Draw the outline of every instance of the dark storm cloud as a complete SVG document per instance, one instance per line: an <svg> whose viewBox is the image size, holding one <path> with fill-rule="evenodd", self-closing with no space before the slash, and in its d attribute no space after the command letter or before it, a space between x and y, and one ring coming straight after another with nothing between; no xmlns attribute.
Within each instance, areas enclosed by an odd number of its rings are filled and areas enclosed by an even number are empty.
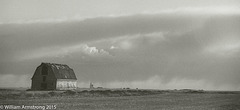
<svg viewBox="0 0 240 110"><path fill-rule="evenodd" d="M217 16L219 17L209 19L206 23L199 28L193 29L189 31L180 33L168 33L164 34L164 39L157 43L153 45L147 45L147 43L144 43L145 39L135 39L132 41L128 41L139 47L134 49L127 53L128 58L118 58L122 59L116 63L115 61L110 61L107 63L103 61L101 62L96 62L96 60L89 61L89 65L86 63L82 64L83 66L79 66L83 71L83 67L86 71L81 72L88 74L93 74L90 79L97 81L117 80L119 79L126 80L130 81L136 79L145 80L150 77L156 75L163 77L163 82L168 83L173 78L184 78L198 80L203 79L212 82L217 85L231 84L237 86L239 82L238 78L240 78L238 74L240 70L236 67L240 63L238 59L239 58L239 32L236 30L240 28L238 20L239 16L232 17L221 17ZM205 51L215 46L220 48L211 52ZM221 46L226 47L234 45L236 47L226 49ZM232 52L231 49L236 49L238 52ZM108 68L107 71L103 69ZM92 67L87 69L87 67Z"/></svg>
<svg viewBox="0 0 240 110"><path fill-rule="evenodd" d="M168 15L137 15L124 17L110 18L102 18L88 19L83 21L75 22L52 23L48 23L18 24L9 24L1 25L1 35L1 47L4 47L2 51L6 50L11 53L10 55L20 52L24 52L25 53L35 49L40 48L58 46L64 46L71 45L75 43L80 43L86 41L108 38L117 36L126 35L145 33L149 33L158 31L162 31L181 32L190 28L194 25L198 24L197 16L194 22L192 17L182 16L175 16L166 14ZM8 54L3 56L10 56Z"/></svg>
<svg viewBox="0 0 240 110"><path fill-rule="evenodd" d="M82 21L69 22L57 23L42 23L20 24L5 24L1 25L1 36L7 41L14 44L14 41L20 41L19 44L24 44L28 42L29 45L38 47L44 45L49 45L60 44L77 41L77 42L87 40L93 40L115 36L130 34L141 33L149 33L157 31L174 31L185 30L189 29L193 25L197 24L197 16L193 22L194 17L184 16L165 15L159 14L161 15L137 15L112 18L107 17L87 19ZM20 40L18 39L29 39L26 41ZM10 38L4 36L11 36Z"/></svg>

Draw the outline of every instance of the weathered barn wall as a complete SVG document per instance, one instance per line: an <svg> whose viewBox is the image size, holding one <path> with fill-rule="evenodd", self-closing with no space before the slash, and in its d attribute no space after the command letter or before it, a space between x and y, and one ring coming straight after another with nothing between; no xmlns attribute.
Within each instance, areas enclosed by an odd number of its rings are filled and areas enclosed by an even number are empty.
<svg viewBox="0 0 240 110"><path fill-rule="evenodd" d="M42 73L43 65L40 65L36 70L32 79L32 85L31 89L34 90L52 90L56 89L56 79L51 69L52 68L47 67L47 74L43 75ZM42 84L46 84L46 88L44 88L40 85ZM45 78L47 79L43 80L45 76Z"/></svg>
<svg viewBox="0 0 240 110"><path fill-rule="evenodd" d="M32 84L31 89L34 90L40 90L41 88L41 84L42 80L40 78L41 71L42 67L39 66L35 71L34 76L32 78Z"/></svg>
<svg viewBox="0 0 240 110"><path fill-rule="evenodd" d="M63 90L76 89L77 85L77 81L76 80L62 79L57 79L57 85L56 86L57 90Z"/></svg>

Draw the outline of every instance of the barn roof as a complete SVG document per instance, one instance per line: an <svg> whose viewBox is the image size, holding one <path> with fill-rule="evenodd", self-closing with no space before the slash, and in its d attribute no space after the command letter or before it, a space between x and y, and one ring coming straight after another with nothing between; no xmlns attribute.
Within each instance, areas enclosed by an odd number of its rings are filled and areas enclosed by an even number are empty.
<svg viewBox="0 0 240 110"><path fill-rule="evenodd" d="M68 65L64 64L49 63L41 63L47 66L52 69L52 70L54 74L57 79L77 79L75 74L72 68L71 69Z"/></svg>

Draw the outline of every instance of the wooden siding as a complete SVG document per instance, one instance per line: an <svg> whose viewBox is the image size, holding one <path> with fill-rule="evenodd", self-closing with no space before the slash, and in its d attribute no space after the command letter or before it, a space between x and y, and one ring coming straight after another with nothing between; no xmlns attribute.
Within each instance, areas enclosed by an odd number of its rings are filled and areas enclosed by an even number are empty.
<svg viewBox="0 0 240 110"><path fill-rule="evenodd" d="M47 67L47 74L42 74L43 70L42 71L43 67L44 66L39 66L36 70L32 79L32 85L31 89L34 90L55 90L56 88L56 79L51 69L52 68ZM46 88L41 87L42 84L46 84ZM43 80L45 76L45 79L46 77L45 81Z"/></svg>
<svg viewBox="0 0 240 110"><path fill-rule="evenodd" d="M57 79L56 89L59 90L65 90L76 89L77 85L77 81L76 80L62 79Z"/></svg>

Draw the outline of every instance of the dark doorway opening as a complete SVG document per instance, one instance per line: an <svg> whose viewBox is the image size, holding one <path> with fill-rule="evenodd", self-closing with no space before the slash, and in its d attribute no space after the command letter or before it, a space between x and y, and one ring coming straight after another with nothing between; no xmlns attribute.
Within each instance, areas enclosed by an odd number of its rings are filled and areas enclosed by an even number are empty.
<svg viewBox="0 0 240 110"><path fill-rule="evenodd" d="M43 65L42 70L42 75L48 75L48 70L47 66Z"/></svg>
<svg viewBox="0 0 240 110"><path fill-rule="evenodd" d="M43 82L47 81L46 80L46 76L43 76Z"/></svg>
<svg viewBox="0 0 240 110"><path fill-rule="evenodd" d="M46 90L47 88L47 83L41 83L41 88L42 90Z"/></svg>

